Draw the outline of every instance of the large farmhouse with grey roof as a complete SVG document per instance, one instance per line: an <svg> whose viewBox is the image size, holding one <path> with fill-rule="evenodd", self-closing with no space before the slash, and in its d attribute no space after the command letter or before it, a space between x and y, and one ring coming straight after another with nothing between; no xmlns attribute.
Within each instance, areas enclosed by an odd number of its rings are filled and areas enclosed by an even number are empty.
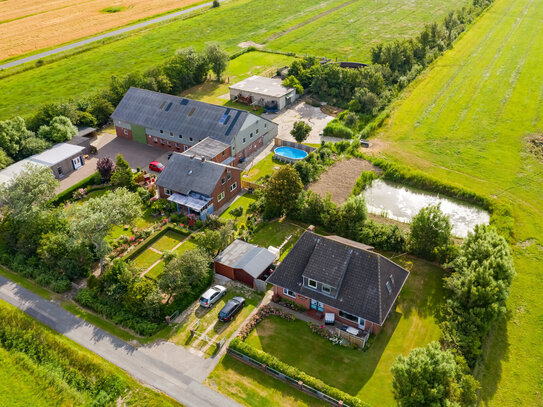
<svg viewBox="0 0 543 407"><path fill-rule="evenodd" d="M274 296L288 299L314 311L313 315L323 318L325 314L334 314L336 320L356 328L376 333L380 330L391 310L409 274L405 269L378 253L362 248L359 244L343 239L330 238L306 231L266 282L274 284Z"/></svg>
<svg viewBox="0 0 543 407"><path fill-rule="evenodd" d="M232 157L231 164L236 165L239 161L252 154L276 137L278 132L278 126L273 122L246 111L228 107L215 105L180 97L132 87L127 92L111 116L115 125L117 136L138 142L177 152L185 151L208 138L218 141L228 146L227 155Z"/></svg>
<svg viewBox="0 0 543 407"><path fill-rule="evenodd" d="M217 210L234 197L241 191L241 173L240 169L193 155L187 154L174 153L156 181L160 197L175 203L179 212L198 215L202 219Z"/></svg>

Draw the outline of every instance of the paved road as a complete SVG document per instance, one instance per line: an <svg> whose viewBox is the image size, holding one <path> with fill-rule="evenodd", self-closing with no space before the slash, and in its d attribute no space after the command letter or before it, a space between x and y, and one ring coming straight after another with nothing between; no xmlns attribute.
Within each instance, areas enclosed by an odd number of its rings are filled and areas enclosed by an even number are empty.
<svg viewBox="0 0 543 407"><path fill-rule="evenodd" d="M203 359L176 345L166 342L144 347L136 348L77 317L55 304L0 276L0 299L12 304L34 318L121 368L140 381L162 391L188 407L235 407L240 405L202 384L217 362L217 359Z"/></svg>
<svg viewBox="0 0 543 407"><path fill-rule="evenodd" d="M204 8L213 6L211 1L203 4L198 5L173 13L169 14L132 25L79 41L63 46L26 57L8 62L0 65L0 70L11 68L28 62L34 61L53 55L66 51L74 49L81 46L89 44L145 27L172 19ZM218 0L221 2L225 0Z"/></svg>

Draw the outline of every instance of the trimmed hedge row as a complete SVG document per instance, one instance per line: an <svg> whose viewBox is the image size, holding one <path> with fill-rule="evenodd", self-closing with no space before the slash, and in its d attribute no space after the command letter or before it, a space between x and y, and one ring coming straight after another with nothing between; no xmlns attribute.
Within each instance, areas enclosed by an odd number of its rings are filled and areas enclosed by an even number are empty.
<svg viewBox="0 0 543 407"><path fill-rule="evenodd" d="M152 234L140 243L134 250L123 256L123 260L128 261L134 260L134 259L148 248L157 240L169 231L173 231L182 234L186 234L185 232L170 225L167 226Z"/></svg>
<svg viewBox="0 0 543 407"><path fill-rule="evenodd" d="M100 184L100 176L98 172L96 172L89 176L90 177L85 178L67 189L58 194L51 202L52 205L56 206L65 202L72 198L73 193L78 189L87 187L91 185Z"/></svg>
<svg viewBox="0 0 543 407"><path fill-rule="evenodd" d="M238 338L234 338L230 343L229 348L230 348L254 359L281 373L300 381L316 390L338 400L342 400L344 404L350 407L368 407L370 406L356 397L350 395L334 387L328 385L319 379L309 375L297 368L287 364L281 361L275 357L265 352L258 350L242 341Z"/></svg>

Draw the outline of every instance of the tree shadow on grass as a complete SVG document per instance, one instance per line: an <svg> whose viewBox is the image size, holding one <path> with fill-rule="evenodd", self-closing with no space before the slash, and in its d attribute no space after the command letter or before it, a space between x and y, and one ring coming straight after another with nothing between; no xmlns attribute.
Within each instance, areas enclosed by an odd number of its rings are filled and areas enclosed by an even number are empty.
<svg viewBox="0 0 543 407"><path fill-rule="evenodd" d="M502 375L502 363L509 360L509 343L507 325L507 318L503 318L496 322L487 339L483 351L483 355L481 359L474 370L474 375L481 384L481 389L479 393L479 400L482 405L488 405L493 398L498 388Z"/></svg>

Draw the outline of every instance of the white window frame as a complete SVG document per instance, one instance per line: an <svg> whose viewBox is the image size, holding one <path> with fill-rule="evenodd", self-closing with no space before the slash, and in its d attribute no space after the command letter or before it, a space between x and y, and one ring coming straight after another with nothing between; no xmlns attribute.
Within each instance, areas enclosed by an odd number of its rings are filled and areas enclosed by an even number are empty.
<svg viewBox="0 0 543 407"><path fill-rule="evenodd" d="M318 284L316 280L313 280L308 278L308 287L316 289L318 285ZM314 285L311 284L314 283Z"/></svg>
<svg viewBox="0 0 543 407"><path fill-rule="evenodd" d="M223 199L224 199L225 194L224 191L222 192L218 195L217 200L219 202Z"/></svg>
<svg viewBox="0 0 543 407"><path fill-rule="evenodd" d="M283 294L292 298L296 298L297 297L296 293L292 291L287 289L288 288L283 288Z"/></svg>
<svg viewBox="0 0 543 407"><path fill-rule="evenodd" d="M237 183L235 182L231 185L230 186L230 192L231 192L237 189Z"/></svg>
<svg viewBox="0 0 543 407"><path fill-rule="evenodd" d="M128 130L127 129L123 129L124 135L128 135Z"/></svg>
<svg viewBox="0 0 543 407"><path fill-rule="evenodd" d="M246 138L243 138L242 141L243 144L247 143L246 142Z"/></svg>
<svg viewBox="0 0 543 407"><path fill-rule="evenodd" d="M165 188L164 191L165 194L169 196L173 195L172 194L172 190Z"/></svg>
<svg viewBox="0 0 543 407"><path fill-rule="evenodd" d="M322 286L322 291L327 294L331 294L332 287L328 285L324 284Z"/></svg>

